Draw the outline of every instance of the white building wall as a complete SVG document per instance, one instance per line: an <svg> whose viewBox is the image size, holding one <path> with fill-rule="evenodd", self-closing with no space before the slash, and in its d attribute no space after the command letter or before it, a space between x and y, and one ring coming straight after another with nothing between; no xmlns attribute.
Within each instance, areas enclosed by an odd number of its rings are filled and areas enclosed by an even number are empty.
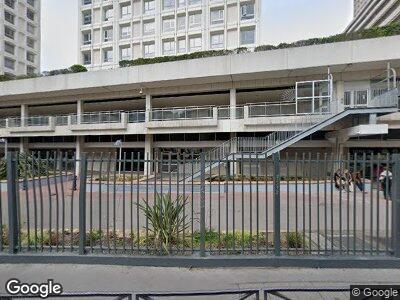
<svg viewBox="0 0 400 300"><path fill-rule="evenodd" d="M175 55L206 50L232 49L240 47L254 48L259 42L259 30L261 6L261 0L156 0L152 1L144 0L78 0L79 4L79 41L78 60L92 70L112 68L117 67L120 60L169 55ZM108 28L112 34L112 39L106 42L105 35ZM109 62L105 58L106 52L112 50L112 58ZM112 9L112 18L106 18L108 9ZM123 15L123 10L130 6L130 13ZM246 41L241 38L241 32L250 38ZM83 24L86 15L92 17L87 19L87 25ZM146 7L154 5L154 9L149 11ZM146 31L154 25L154 32ZM198 18L198 25L192 23ZM222 17L214 19L217 14ZM170 3L171 7L164 7ZM128 34L123 35L125 29ZM168 19L170 26L168 30Z"/></svg>
<svg viewBox="0 0 400 300"><path fill-rule="evenodd" d="M40 0L0 0L0 75L6 74L17 75L25 75L29 73L40 73L40 13L41 5Z"/></svg>

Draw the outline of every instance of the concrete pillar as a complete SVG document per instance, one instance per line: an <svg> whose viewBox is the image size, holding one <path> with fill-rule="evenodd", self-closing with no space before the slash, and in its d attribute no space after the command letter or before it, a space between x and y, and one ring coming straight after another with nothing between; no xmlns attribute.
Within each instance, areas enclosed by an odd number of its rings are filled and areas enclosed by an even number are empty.
<svg viewBox="0 0 400 300"><path fill-rule="evenodd" d="M19 149L20 153L25 153L26 155L29 151L29 144L28 137L21 137L20 140Z"/></svg>
<svg viewBox="0 0 400 300"><path fill-rule="evenodd" d="M237 148L238 146L236 138L237 137L236 133L231 132L230 134L231 140L231 153L235 153L234 158L236 162L239 159L240 155L239 153L238 155L238 150ZM234 176L239 174L239 163L235 162L230 162L229 165L229 170L230 176Z"/></svg>
<svg viewBox="0 0 400 300"><path fill-rule="evenodd" d="M332 104L332 112L335 113L336 113L343 110L344 108L344 96L345 92L344 85L344 81L337 81L336 86L336 94L333 100L334 101Z"/></svg>
<svg viewBox="0 0 400 300"><path fill-rule="evenodd" d="M153 160L153 135L149 134L146 134L145 139L145 155L144 172L145 176L147 174L151 174L153 171L153 167L152 169L153 164L151 160Z"/></svg>
<svg viewBox="0 0 400 300"><path fill-rule="evenodd" d="M232 88L231 90L230 88L230 118L231 120L235 120L236 118L236 100L237 102L236 93L236 89Z"/></svg>
<svg viewBox="0 0 400 300"><path fill-rule="evenodd" d="M81 122L81 116L84 112L84 101L82 100L78 100L77 103L77 124L80 124Z"/></svg>
<svg viewBox="0 0 400 300"><path fill-rule="evenodd" d="M76 147L75 151L76 165L76 175L79 176L80 164L80 160L84 151L84 143L85 145L84 138L86 137L82 136L77 136L76 139Z"/></svg>
<svg viewBox="0 0 400 300"><path fill-rule="evenodd" d="M21 107L21 116L20 114L21 120L21 125L22 127L26 126L26 118L27 118L29 114L28 113L28 105L26 104L22 104Z"/></svg>
<svg viewBox="0 0 400 300"><path fill-rule="evenodd" d="M370 114L369 117L369 124L377 124L377 114Z"/></svg>
<svg viewBox="0 0 400 300"><path fill-rule="evenodd" d="M150 113L152 109L152 96L150 94L146 94L146 101L145 105L146 111L145 115L146 117L146 122L149 122L151 118L150 117Z"/></svg>

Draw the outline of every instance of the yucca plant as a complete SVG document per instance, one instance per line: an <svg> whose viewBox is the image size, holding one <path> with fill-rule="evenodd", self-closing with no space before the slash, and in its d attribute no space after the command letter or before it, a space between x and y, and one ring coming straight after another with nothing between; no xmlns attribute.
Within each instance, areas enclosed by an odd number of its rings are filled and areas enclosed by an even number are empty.
<svg viewBox="0 0 400 300"><path fill-rule="evenodd" d="M145 227L150 233L153 236L156 248L169 255L172 244L181 233L188 228L188 223L183 213L184 208L187 203L188 198L183 195L178 195L173 199L170 194L160 194L156 193L153 205L149 205L142 200L143 203L139 203L140 210L142 211L148 220L149 225Z"/></svg>

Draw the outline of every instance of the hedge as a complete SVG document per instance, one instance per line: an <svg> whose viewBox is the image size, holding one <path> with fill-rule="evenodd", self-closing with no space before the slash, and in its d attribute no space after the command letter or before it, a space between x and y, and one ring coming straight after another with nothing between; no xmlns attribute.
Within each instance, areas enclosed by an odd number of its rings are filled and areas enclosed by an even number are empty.
<svg viewBox="0 0 400 300"><path fill-rule="evenodd" d="M4 74L6 75L0 75L0 82L14 80L26 79L33 78L49 76L52 76L62 74L69 74L74 73L87 72L88 71L86 67L82 65L75 64L70 67L71 68L53 70L51 71L46 71L41 74L33 74L16 76L10 75Z"/></svg>
<svg viewBox="0 0 400 300"><path fill-rule="evenodd" d="M339 42L356 40L383 37L396 35L400 35L400 23L395 22L383 27L376 27L351 33L344 33L322 38L313 38L305 40L302 40L291 43L282 43L276 46L272 45L263 45L257 46L254 50L254 52L267 51L272 50L306 46ZM209 57L218 56L222 56L241 53L249 52L248 48L239 48L234 50L224 50L206 51L174 56L168 56L149 58L140 58L133 60L124 60L119 63L120 67L126 67L159 63Z"/></svg>

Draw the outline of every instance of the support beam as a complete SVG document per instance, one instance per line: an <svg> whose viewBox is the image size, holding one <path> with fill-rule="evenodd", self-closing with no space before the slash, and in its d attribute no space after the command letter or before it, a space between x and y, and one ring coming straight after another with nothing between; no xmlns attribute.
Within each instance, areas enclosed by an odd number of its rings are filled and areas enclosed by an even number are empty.
<svg viewBox="0 0 400 300"><path fill-rule="evenodd" d="M78 100L77 103L77 123L80 124L81 122L81 116L84 112L84 101L82 100Z"/></svg>
<svg viewBox="0 0 400 300"><path fill-rule="evenodd" d="M22 137L20 138L19 149L20 153L28 153L29 151L29 144L28 137Z"/></svg>
<svg viewBox="0 0 400 300"><path fill-rule="evenodd" d="M150 94L146 94L146 101L145 106L146 110L145 114L146 122L149 122L151 118L150 119L150 115L152 108L152 96Z"/></svg>
<svg viewBox="0 0 400 300"><path fill-rule="evenodd" d="M231 90L230 88L230 118L231 120L235 120L236 118L236 110L237 100L236 93L236 89L232 88Z"/></svg>
<svg viewBox="0 0 400 300"><path fill-rule="evenodd" d="M80 165L80 161L82 157L82 153L84 152L84 143L85 145L84 138L86 137L82 136L77 136L76 139L76 148L75 152L76 162L76 175L79 176Z"/></svg>
<svg viewBox="0 0 400 300"><path fill-rule="evenodd" d="M28 105L26 104L22 104L21 107L21 116L20 114L21 120L21 125L22 127L26 126L26 119L29 115L28 110Z"/></svg>
<svg viewBox="0 0 400 300"><path fill-rule="evenodd" d="M152 159L153 161L153 135L149 134L148 133L145 137L145 154L144 173L146 175L150 175L153 171L153 167L152 169L153 164Z"/></svg>
<svg viewBox="0 0 400 300"><path fill-rule="evenodd" d="M333 101L332 104L332 109L333 113L336 113L344 109L344 96L345 92L344 85L344 81L337 81L336 86L336 97L337 101Z"/></svg>

